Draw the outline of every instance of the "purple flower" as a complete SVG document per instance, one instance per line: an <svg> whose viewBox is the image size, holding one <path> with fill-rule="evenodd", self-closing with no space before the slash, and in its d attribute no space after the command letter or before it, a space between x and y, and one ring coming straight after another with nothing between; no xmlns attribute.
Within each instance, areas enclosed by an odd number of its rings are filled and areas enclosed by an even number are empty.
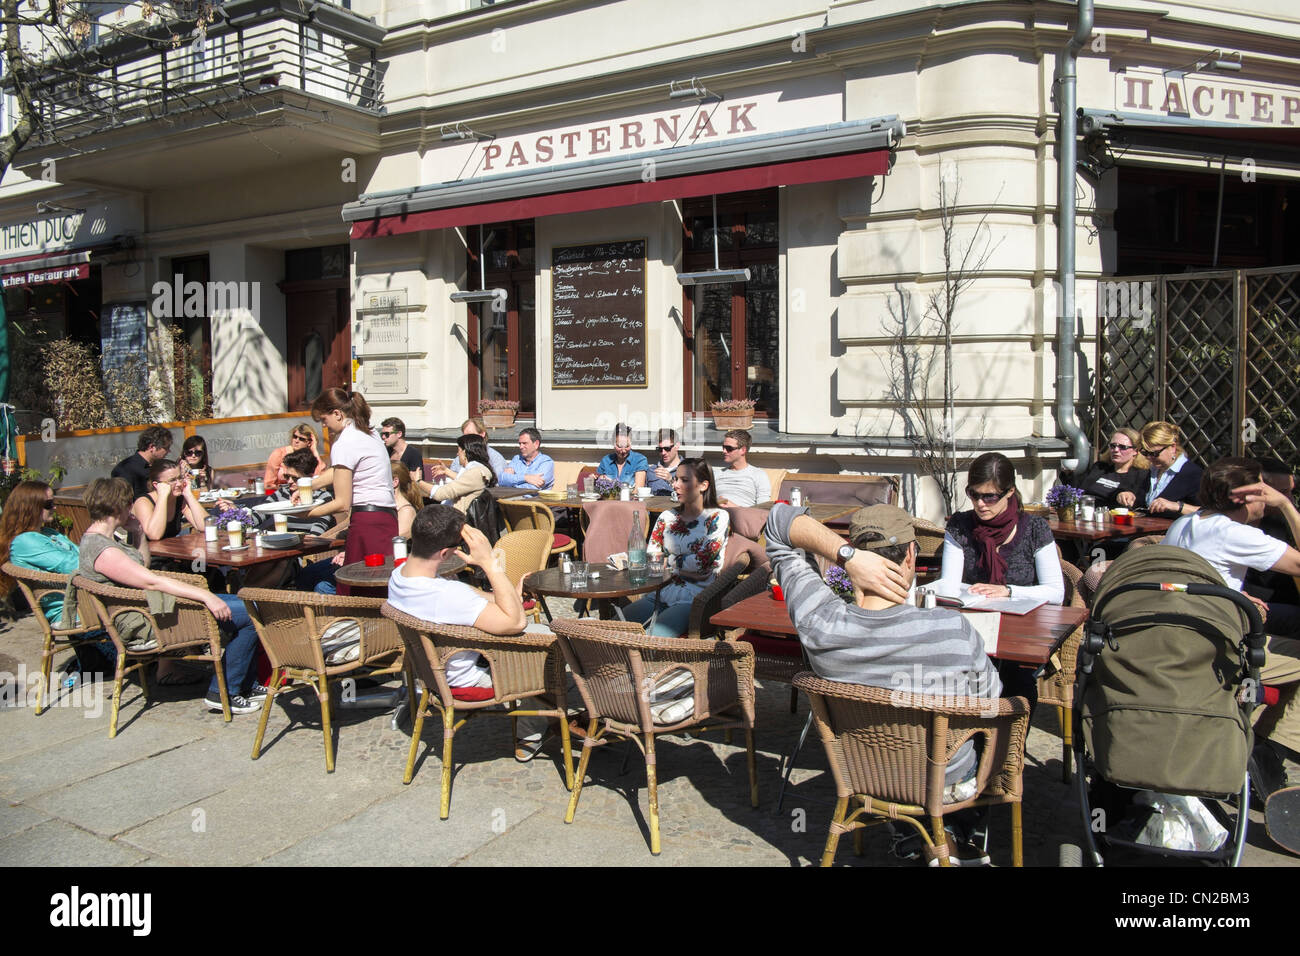
<svg viewBox="0 0 1300 956"><path fill-rule="evenodd" d="M1078 504L1084 493L1083 489L1066 485L1056 485L1049 490L1045 498L1045 503L1050 507L1056 508L1073 506Z"/></svg>
<svg viewBox="0 0 1300 956"><path fill-rule="evenodd" d="M833 565L826 571L824 579L833 592L844 599L852 599L853 589L850 577L844 569L837 565Z"/></svg>

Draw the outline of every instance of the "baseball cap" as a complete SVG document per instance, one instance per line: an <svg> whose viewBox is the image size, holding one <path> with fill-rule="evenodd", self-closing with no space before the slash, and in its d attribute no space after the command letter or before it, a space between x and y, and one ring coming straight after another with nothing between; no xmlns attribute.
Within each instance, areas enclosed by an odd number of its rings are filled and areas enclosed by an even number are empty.
<svg viewBox="0 0 1300 956"><path fill-rule="evenodd" d="M905 544L916 540L912 519L908 513L897 506L885 504L878 504L861 508L853 514L850 523L849 539L856 547L859 539L864 535L873 532L882 536L883 540L874 540L861 546L865 550L874 550L900 544Z"/></svg>

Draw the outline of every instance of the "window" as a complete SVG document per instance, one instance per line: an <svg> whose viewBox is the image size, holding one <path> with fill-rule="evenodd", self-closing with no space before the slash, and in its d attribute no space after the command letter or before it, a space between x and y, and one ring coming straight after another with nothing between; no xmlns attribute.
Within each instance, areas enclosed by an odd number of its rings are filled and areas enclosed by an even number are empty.
<svg viewBox="0 0 1300 956"><path fill-rule="evenodd" d="M779 265L778 192L774 189L717 197L717 231L718 267L724 269L750 268L750 282L689 286L684 288L684 312L688 334L684 373L686 410L706 413L713 401L744 397L753 398L757 417L776 416L779 409ZM694 272L714 269L714 226L712 197L684 201L683 271Z"/></svg>
<svg viewBox="0 0 1300 956"><path fill-rule="evenodd" d="M536 414L535 251L534 227L532 219L468 228L468 289L505 289L506 298L469 305L468 331L470 348L469 407L474 414L480 399L500 399L520 402L519 414ZM484 275L480 285L480 228Z"/></svg>
<svg viewBox="0 0 1300 956"><path fill-rule="evenodd" d="M179 317L172 319L174 392L177 418L198 418L210 415L212 398L209 384L211 380L211 342L209 316ZM167 281L174 282L180 277L182 294L186 283L198 282L206 289L210 277L208 256L203 255L172 259Z"/></svg>

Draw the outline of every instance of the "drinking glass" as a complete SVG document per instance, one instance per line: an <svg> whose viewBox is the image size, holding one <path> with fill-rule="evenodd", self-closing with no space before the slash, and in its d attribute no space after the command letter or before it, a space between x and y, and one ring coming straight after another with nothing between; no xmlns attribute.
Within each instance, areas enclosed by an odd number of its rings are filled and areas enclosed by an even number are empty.
<svg viewBox="0 0 1300 956"><path fill-rule="evenodd" d="M588 566L587 562L573 561L572 566L571 588L576 591L588 589Z"/></svg>
<svg viewBox="0 0 1300 956"><path fill-rule="evenodd" d="M589 494L595 493L595 487L594 476L588 476L583 479L583 483L584 493Z"/></svg>
<svg viewBox="0 0 1300 956"><path fill-rule="evenodd" d="M577 498L579 493L578 485L574 484L569 484L566 489L566 494L568 498L573 499Z"/></svg>
<svg viewBox="0 0 1300 956"><path fill-rule="evenodd" d="M664 558L662 553L656 553L648 556L648 569L650 576L656 579L662 578L665 569L664 564Z"/></svg>
<svg viewBox="0 0 1300 956"><path fill-rule="evenodd" d="M1095 517L1095 506L1096 504L1095 497L1090 495L1083 495L1080 500L1081 517L1085 521L1092 522Z"/></svg>

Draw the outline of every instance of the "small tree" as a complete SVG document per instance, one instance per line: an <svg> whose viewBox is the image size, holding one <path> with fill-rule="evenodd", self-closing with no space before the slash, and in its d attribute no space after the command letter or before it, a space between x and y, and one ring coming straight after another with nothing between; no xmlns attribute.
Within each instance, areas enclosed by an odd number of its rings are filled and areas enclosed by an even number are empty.
<svg viewBox="0 0 1300 956"><path fill-rule="evenodd" d="M962 245L955 236L960 177L955 172L941 177L938 195L938 208L943 241L943 278L938 288L926 297L924 310L917 316L910 296L899 283L887 307L888 318L882 323L892 339L888 355L886 396L893 401L895 414L901 418L904 436L909 442L922 474L934 480L942 498L946 515L952 513L957 496L958 467L967 461L958 455L955 416L956 387L953 381L953 327L959 301L982 271L999 243L990 242L986 212L977 222L973 239Z"/></svg>

